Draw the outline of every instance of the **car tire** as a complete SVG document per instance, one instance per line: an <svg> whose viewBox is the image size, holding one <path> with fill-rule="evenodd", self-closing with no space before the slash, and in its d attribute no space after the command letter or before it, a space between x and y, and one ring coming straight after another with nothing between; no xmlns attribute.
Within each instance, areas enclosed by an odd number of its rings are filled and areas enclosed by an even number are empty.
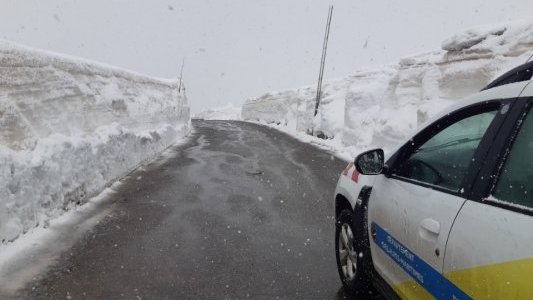
<svg viewBox="0 0 533 300"><path fill-rule="evenodd" d="M335 243L337 266L340 278L345 289L352 293L359 293L365 291L372 293L373 290L368 269L369 263L365 254L370 251L360 251L358 246L364 243L364 237L358 235L355 229L356 224L363 223L363 220L360 221L354 220L354 213L349 209L343 209L340 213L336 220Z"/></svg>

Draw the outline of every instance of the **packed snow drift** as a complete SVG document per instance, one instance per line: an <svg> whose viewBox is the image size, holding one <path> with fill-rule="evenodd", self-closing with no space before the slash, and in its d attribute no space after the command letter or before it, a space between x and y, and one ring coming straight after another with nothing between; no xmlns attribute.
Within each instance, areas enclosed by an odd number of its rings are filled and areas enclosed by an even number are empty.
<svg viewBox="0 0 533 300"><path fill-rule="evenodd" d="M324 82L322 99L318 115L313 118L316 87L312 86L287 91L267 93L259 97L247 100L242 108L242 120L279 124L278 128L298 135L299 131L332 139L324 142L353 156L361 150L380 147L389 150L436 113L452 103L483 88L489 82L510 69L527 61L533 54L533 21L494 25L476 28L457 34L443 42L440 50L401 59L397 64L371 69L360 69L345 78Z"/></svg>
<svg viewBox="0 0 533 300"><path fill-rule="evenodd" d="M159 153L189 132L190 119L186 96L178 90L178 82L153 78L97 63L31 49L4 41L0 41L0 175L0 240L2 244L8 243L35 226L46 226L50 220L57 217L74 205L84 203L90 197L97 194L116 179L126 174L144 161Z"/></svg>

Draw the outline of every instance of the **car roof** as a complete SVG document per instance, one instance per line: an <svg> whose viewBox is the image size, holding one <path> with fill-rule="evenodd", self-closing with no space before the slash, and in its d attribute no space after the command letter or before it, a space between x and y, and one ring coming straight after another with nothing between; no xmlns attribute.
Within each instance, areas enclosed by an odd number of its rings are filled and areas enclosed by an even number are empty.
<svg viewBox="0 0 533 300"><path fill-rule="evenodd" d="M511 70L500 76L496 79L491 82L484 88L481 90L487 90L499 86L517 82L531 80L533 73L533 61L530 61L518 66Z"/></svg>
<svg viewBox="0 0 533 300"><path fill-rule="evenodd" d="M533 84L528 84L524 89L520 95L522 97L533 97ZM533 82L533 80L529 82Z"/></svg>
<svg viewBox="0 0 533 300"><path fill-rule="evenodd" d="M527 81L522 81L499 86L492 88L483 90L456 102L455 104L451 105L419 126L415 132L409 135L407 139L396 145L390 153L394 153L414 136L416 135L430 124L447 115L459 109L481 102L499 99L509 99L518 98L518 96L533 97L533 84L530 85L532 79Z"/></svg>
<svg viewBox="0 0 533 300"><path fill-rule="evenodd" d="M512 99L522 95L523 96L532 96L525 93L525 92L529 93L533 93L533 90L525 88L531 83L531 79L527 81L522 81L499 86L489 89L485 89L479 92L469 96L465 98L450 106L446 109L427 121L432 122L452 112L461 108L485 101L500 99Z"/></svg>

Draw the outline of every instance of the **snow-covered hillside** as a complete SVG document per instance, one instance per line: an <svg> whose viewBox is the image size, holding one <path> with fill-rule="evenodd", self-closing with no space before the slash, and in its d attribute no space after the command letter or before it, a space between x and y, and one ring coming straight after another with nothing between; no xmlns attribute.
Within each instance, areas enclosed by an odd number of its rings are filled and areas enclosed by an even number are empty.
<svg viewBox="0 0 533 300"><path fill-rule="evenodd" d="M48 221L60 215L74 205L85 202L90 197L98 193L115 180L171 145L189 131L189 110L185 95L178 92L177 82L149 77L124 70L87 61L31 49L0 40L0 177L0 240L4 245L34 227L47 225Z"/></svg>
<svg viewBox="0 0 533 300"><path fill-rule="evenodd" d="M203 111L194 115L193 118L199 119L210 120L241 120L241 107L235 106L230 103L225 106L218 108L211 108Z"/></svg>
<svg viewBox="0 0 533 300"><path fill-rule="evenodd" d="M284 130L295 133L300 132L311 132L315 135L324 135L333 140L329 144L343 148L353 155L364 149L378 147L391 148L429 118L451 103L479 90L494 78L508 70L527 61L533 53L533 22L523 21L482 27L471 29L453 36L443 42L440 50L401 59L397 64L371 69L361 69L344 78L326 82L323 88L323 96L318 116L313 117L316 87L312 86L286 91L269 93L246 101L242 108L242 120L281 124Z"/></svg>

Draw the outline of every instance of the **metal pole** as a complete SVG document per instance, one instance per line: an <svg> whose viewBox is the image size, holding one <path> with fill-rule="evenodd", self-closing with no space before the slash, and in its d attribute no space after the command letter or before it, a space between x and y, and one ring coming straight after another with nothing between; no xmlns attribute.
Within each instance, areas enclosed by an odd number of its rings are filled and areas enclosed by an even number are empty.
<svg viewBox="0 0 533 300"><path fill-rule="evenodd" d="M183 73L185 58L183 58L181 67L180 74L179 83L178 92L181 93L182 85L182 81Z"/></svg>
<svg viewBox="0 0 533 300"><path fill-rule="evenodd" d="M318 112L318 108L320 103L322 84L325 61L326 56L327 46L329 36L331 20L332 16L333 6L332 4L329 8L328 17L327 21L325 34L324 38L322 54L318 84L316 98L316 102L315 107L314 116L316 116Z"/></svg>

